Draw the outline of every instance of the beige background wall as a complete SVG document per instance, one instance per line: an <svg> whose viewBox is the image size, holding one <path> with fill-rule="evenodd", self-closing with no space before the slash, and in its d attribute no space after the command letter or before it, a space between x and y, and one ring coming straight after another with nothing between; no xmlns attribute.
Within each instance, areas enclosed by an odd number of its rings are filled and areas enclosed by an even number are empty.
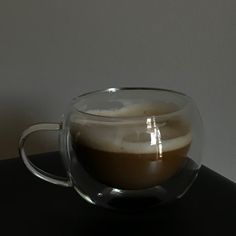
<svg viewBox="0 0 236 236"><path fill-rule="evenodd" d="M149 86L175 89L186 93L193 97L197 103L204 119L206 130L206 146L204 164L236 182L236 134L235 129L236 113L235 109L236 93L236 65L236 0L184 0L174 1L166 0L158 1L124 0L116 1L108 0L55 1L0 0L0 7L0 154L1 158L17 157L17 142L22 130L31 124L40 121L58 121L67 104L72 97L84 92L100 88L120 86ZM56 149L55 135L36 137L36 142L31 144L31 153Z"/></svg>

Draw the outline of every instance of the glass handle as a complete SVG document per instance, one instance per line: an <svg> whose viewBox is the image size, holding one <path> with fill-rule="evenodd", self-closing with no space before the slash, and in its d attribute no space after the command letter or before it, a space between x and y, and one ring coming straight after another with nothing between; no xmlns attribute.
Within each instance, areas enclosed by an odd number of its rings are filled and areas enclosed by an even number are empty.
<svg viewBox="0 0 236 236"><path fill-rule="evenodd" d="M24 163L29 170L31 172L36 176L48 182L66 187L69 187L73 185L69 179L69 178L60 177L44 171L33 164L29 159L25 152L24 145L26 140L29 135L35 132L42 131L57 131L61 130L61 125L58 123L39 123L41 124L36 124L31 126L23 132L19 142L19 149L20 155Z"/></svg>

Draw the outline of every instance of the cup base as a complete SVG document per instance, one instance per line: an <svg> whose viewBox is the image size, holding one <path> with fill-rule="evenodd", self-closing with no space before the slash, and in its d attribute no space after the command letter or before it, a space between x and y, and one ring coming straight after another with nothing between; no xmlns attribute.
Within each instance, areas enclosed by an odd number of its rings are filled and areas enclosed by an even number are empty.
<svg viewBox="0 0 236 236"><path fill-rule="evenodd" d="M194 161L189 158L187 158L182 168L173 176L162 184L149 188L137 190L132 190L120 189L111 187L97 183L99 186L96 191L89 193L81 192L75 188L82 198L91 203L96 205L115 210L129 211L136 210L140 210L156 206L164 205L177 199L181 198L190 187L198 175L199 167Z"/></svg>

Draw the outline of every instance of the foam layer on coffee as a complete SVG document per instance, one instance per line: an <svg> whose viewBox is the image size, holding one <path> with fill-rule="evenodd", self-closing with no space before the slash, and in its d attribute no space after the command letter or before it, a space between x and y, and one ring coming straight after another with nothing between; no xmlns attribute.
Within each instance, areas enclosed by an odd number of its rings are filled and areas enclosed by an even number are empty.
<svg viewBox="0 0 236 236"><path fill-rule="evenodd" d="M99 109L87 110L86 113L87 113L100 116L117 117L130 117L156 115L163 115L168 113L175 112L179 109L178 108L175 104L171 103L157 102L130 104L129 101L125 100L119 100L119 102L123 105L121 108L117 109L118 108L110 109Z"/></svg>
<svg viewBox="0 0 236 236"><path fill-rule="evenodd" d="M129 153L138 154L167 152L182 148L190 144L192 139L191 131L186 121L178 117L168 119L164 119L160 122L154 117L161 114L165 114L177 108L172 104L165 104L159 105L147 104L143 105L137 104L139 105L132 105L113 110L89 110L88 113L101 116L118 117L123 117L144 116L147 118L140 120L123 120L115 122L111 122L102 120L78 119L74 120L71 130L74 141L91 148L109 152Z"/></svg>

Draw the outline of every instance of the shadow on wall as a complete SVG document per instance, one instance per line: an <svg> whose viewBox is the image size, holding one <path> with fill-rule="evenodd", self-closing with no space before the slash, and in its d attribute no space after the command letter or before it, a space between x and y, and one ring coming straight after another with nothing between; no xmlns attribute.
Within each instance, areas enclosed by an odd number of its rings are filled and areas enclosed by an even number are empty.
<svg viewBox="0 0 236 236"><path fill-rule="evenodd" d="M18 101L13 104L9 104L8 100L8 106L1 108L1 114L3 114L0 118L0 141L0 159L4 159L11 158L19 156L18 151L18 143L23 130L27 128L31 125L35 123L42 122L47 122L51 120L45 120L47 111L42 111L42 108L39 106L36 108L31 105L34 103L21 103ZM49 151L53 151L58 150L58 132L38 132L31 135L28 139L25 146L27 154L32 154L41 153Z"/></svg>

